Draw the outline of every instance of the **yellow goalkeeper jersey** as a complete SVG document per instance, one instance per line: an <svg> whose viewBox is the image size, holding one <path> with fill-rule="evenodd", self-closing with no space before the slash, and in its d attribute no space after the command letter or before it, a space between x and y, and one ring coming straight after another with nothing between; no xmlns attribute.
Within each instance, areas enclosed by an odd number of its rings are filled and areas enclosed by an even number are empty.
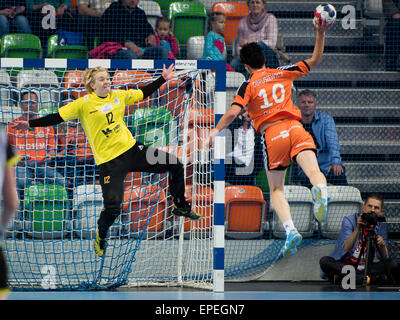
<svg viewBox="0 0 400 320"><path fill-rule="evenodd" d="M93 152L94 157L97 165L107 162L115 158L131 148L136 142L126 125L123 119L125 112L125 106L133 104L135 102L143 99L143 92L139 90L130 89L132 90L113 90L108 94L106 98L100 98L94 93L89 94L74 101L60 108L59 113L64 121L79 119L85 132Z"/></svg>

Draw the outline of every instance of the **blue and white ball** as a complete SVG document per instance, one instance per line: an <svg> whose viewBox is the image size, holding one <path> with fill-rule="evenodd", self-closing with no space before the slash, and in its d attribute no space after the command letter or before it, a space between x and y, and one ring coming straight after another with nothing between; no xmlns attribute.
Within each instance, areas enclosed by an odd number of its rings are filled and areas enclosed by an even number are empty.
<svg viewBox="0 0 400 320"><path fill-rule="evenodd" d="M324 21L328 22L329 25L331 25L335 22L336 18L336 10L331 4L325 3L322 4L318 5L314 12L314 23L317 23L318 19L320 22Z"/></svg>

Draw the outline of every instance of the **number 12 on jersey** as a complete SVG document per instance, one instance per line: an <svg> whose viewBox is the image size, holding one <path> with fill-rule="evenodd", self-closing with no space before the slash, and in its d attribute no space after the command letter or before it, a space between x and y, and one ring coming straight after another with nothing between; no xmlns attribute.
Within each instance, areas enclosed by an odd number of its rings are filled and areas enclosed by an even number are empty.
<svg viewBox="0 0 400 320"><path fill-rule="evenodd" d="M285 95L285 90L283 85L279 83L272 85L272 97L275 103L280 103L284 101ZM268 98L266 90L264 88L259 91L258 96L263 98L264 102L264 104L259 108L263 109L271 107L274 103L273 102L269 103ZM280 92L280 96L277 95L278 90L278 88Z"/></svg>

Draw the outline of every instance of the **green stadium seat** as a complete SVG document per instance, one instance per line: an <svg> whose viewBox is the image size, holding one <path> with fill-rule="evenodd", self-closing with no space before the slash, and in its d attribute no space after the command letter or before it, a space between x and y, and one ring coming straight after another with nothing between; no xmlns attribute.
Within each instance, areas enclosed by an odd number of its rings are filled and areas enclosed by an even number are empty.
<svg viewBox="0 0 400 320"><path fill-rule="evenodd" d="M26 188L24 194L24 207L25 211L24 220L25 227L24 228L27 233L27 235L33 238L48 239L61 238L66 231L68 226L66 222L68 215L69 201L67 191L63 185L34 184Z"/></svg>
<svg viewBox="0 0 400 320"><path fill-rule="evenodd" d="M156 0L156 1L159 5L162 11L163 11L167 12L171 3L183 1L184 0Z"/></svg>
<svg viewBox="0 0 400 320"><path fill-rule="evenodd" d="M203 4L198 2L175 2L170 4L168 12L168 18L171 22L172 26L172 30L176 38L180 44L185 45L187 41L190 37L197 36L204 36L205 32L206 32L208 16L205 8Z"/></svg>
<svg viewBox="0 0 400 320"><path fill-rule="evenodd" d="M0 53L0 57L15 58L42 58L42 49L40 39L36 36L32 34L7 34L2 36L1 40Z"/></svg>
<svg viewBox="0 0 400 320"><path fill-rule="evenodd" d="M163 108L140 108L135 110L131 118L128 122L128 127L132 128L131 130L135 138L139 141L148 146L156 147L159 146L164 146L169 144L172 119L171 112Z"/></svg>
<svg viewBox="0 0 400 320"><path fill-rule="evenodd" d="M78 45L59 45L59 37L56 33L48 38L47 49L47 57L52 58L78 59L87 59L88 55L88 49L86 46Z"/></svg>

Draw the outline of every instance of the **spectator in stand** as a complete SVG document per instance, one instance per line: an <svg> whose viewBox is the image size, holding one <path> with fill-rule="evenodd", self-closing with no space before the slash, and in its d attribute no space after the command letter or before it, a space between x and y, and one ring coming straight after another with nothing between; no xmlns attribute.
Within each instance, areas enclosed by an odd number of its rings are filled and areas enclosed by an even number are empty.
<svg viewBox="0 0 400 320"><path fill-rule="evenodd" d="M400 71L400 42L399 38L400 30L400 0L383 0L383 8L386 19L385 46L385 66L387 71Z"/></svg>
<svg viewBox="0 0 400 320"><path fill-rule="evenodd" d="M211 31L206 35L205 39L205 43L202 60L225 60L223 55L225 47L225 41L223 33L225 26L226 18L224 14L220 12L214 12L210 19ZM228 63L227 65L227 71L235 71Z"/></svg>
<svg viewBox="0 0 400 320"><path fill-rule="evenodd" d="M16 177L18 190L22 199L24 188L28 185L39 182L43 182L49 184L58 184L65 185L65 180L63 176L57 172L56 168L48 165L55 160L56 150L56 141L54 131L52 127L42 128L32 128L31 130L23 131L13 129L12 127L16 121L27 120L37 118L38 110L38 97L35 92L31 91L23 93L21 103L23 115L9 123L8 128L9 141L18 151L22 158L16 167Z"/></svg>
<svg viewBox="0 0 400 320"><path fill-rule="evenodd" d="M166 47L169 52L169 54L168 58L174 60L176 59L174 55L179 53L179 44L171 30L171 25L169 20L165 17L162 17L157 20L156 25L156 35L157 45L161 45L165 47Z"/></svg>
<svg viewBox="0 0 400 320"><path fill-rule="evenodd" d="M166 48L157 44L155 33L151 25L148 21L145 12L137 6L140 0L120 0L117 2L113 2L110 6L104 13L102 17L102 26L103 34L100 43L116 43L120 45L120 49L115 52L112 58L131 59L154 59L163 60L168 59L169 52Z"/></svg>
<svg viewBox="0 0 400 320"><path fill-rule="evenodd" d="M70 0L50 0L46 1L40 0L26 0L27 10L27 16L31 25L33 33L39 36L41 41L42 47L46 47L48 37L53 34L56 34L58 30L76 31L76 22L70 10Z"/></svg>
<svg viewBox="0 0 400 320"><path fill-rule="evenodd" d="M4 35L10 33L21 33L28 34L32 33L32 31L28 20L25 15L25 0L2 0L0 4L0 38Z"/></svg>
<svg viewBox="0 0 400 320"><path fill-rule="evenodd" d="M345 173L345 167L341 159L339 143L334 119L328 114L315 111L317 107L317 101L316 94L310 90L304 90L299 93L297 100L297 105L301 112L302 117L300 121L304 127L312 136L317 148L317 158L320 169L326 177L328 184L337 185L348 185ZM294 182L311 188L309 181L302 170L297 165L297 170L293 170L296 173Z"/></svg>
<svg viewBox="0 0 400 320"><path fill-rule="evenodd" d="M94 183L95 179L95 162L91 148L87 140L83 129L79 122L71 121L57 128L57 139L58 149L57 155L59 167L65 169L65 176L69 179L68 183L73 183L74 186L87 183Z"/></svg>
<svg viewBox="0 0 400 320"><path fill-rule="evenodd" d="M78 12L78 16L77 21L79 30L84 36L89 47L93 47L95 37L99 37L102 33L101 26L101 18L106 9L110 6L112 2L115 2L115 0L78 0L77 5Z"/></svg>
<svg viewBox="0 0 400 320"><path fill-rule="evenodd" d="M276 17L272 14L266 11L266 0L247 0L247 4L249 9L249 15L241 20L238 27L238 36L236 40L235 48L236 56L234 56L231 62L231 66L238 72L240 72L247 76L249 75L240 59L239 54L241 48L246 44L252 42L256 42L262 47L266 61L265 65L269 68L277 68L279 65L279 61L273 49L275 48L277 42L278 32L278 26Z"/></svg>

